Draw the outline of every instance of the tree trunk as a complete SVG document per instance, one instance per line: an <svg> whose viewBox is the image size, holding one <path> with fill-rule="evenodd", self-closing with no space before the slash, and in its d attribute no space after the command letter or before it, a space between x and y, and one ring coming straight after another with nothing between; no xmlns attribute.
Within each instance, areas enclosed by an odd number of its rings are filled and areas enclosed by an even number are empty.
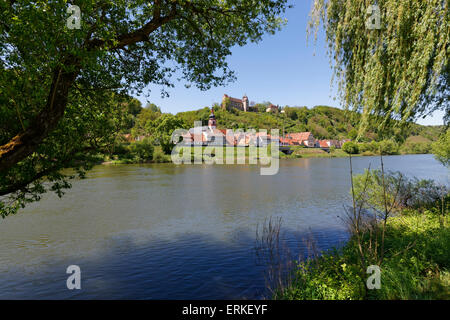
<svg viewBox="0 0 450 320"><path fill-rule="evenodd" d="M7 143L0 147L0 172L5 172L13 166L33 153L39 145L57 125L60 120L63 116L68 100L69 89L72 86L79 71L77 66L75 71L66 72L59 68L54 71L51 89L47 99L46 107L41 113L36 116L32 123L25 131L20 133L15 136ZM65 66L69 65L74 66L78 65L73 58L64 63Z"/></svg>

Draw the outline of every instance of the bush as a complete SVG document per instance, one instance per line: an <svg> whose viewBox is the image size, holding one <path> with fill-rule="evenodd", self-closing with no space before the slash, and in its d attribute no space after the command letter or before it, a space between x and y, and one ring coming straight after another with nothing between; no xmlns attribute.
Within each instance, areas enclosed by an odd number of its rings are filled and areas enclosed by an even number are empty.
<svg viewBox="0 0 450 320"><path fill-rule="evenodd" d="M373 141L370 142L362 143L361 142L358 146L359 148L359 152L362 153L368 152L370 154L375 154L379 153L379 145L377 142Z"/></svg>
<svg viewBox="0 0 450 320"><path fill-rule="evenodd" d="M171 160L171 159L170 155L166 155L162 150L161 148L156 148L154 152L153 161L153 162L160 163L170 162Z"/></svg>
<svg viewBox="0 0 450 320"><path fill-rule="evenodd" d="M434 205L444 197L448 197L448 190L446 186L436 184L433 180L420 180L416 178L410 179L400 172L387 172L384 177L387 201L388 205L393 204L394 209L429 207ZM384 209L384 201L383 178L381 170L366 170L364 174L354 176L354 187L355 197L359 202L364 201L372 208L383 211ZM364 185L366 184L366 188L364 193Z"/></svg>
<svg viewBox="0 0 450 320"><path fill-rule="evenodd" d="M399 148L398 144L393 141L389 140L383 140L378 143L379 147L378 153L380 149L382 153L382 154L389 155L398 154Z"/></svg>
<svg viewBox="0 0 450 320"><path fill-rule="evenodd" d="M118 143L114 145L114 154L119 156L123 156L130 152L129 151L128 144L122 143Z"/></svg>
<svg viewBox="0 0 450 320"><path fill-rule="evenodd" d="M342 150L345 152L349 154L357 154L359 153L359 149L358 145L354 142L350 141L343 143Z"/></svg>
<svg viewBox="0 0 450 320"><path fill-rule="evenodd" d="M371 151L365 151L361 153L361 155L366 156L373 156L377 154Z"/></svg>
<svg viewBox="0 0 450 320"><path fill-rule="evenodd" d="M422 142L406 141L401 148L401 152L407 154L427 154L431 152L431 142Z"/></svg>
<svg viewBox="0 0 450 320"><path fill-rule="evenodd" d="M441 137L434 143L433 143L432 147L433 155L434 153L436 159L446 166L450 166L450 131L448 128L445 133L441 135Z"/></svg>
<svg viewBox="0 0 450 320"><path fill-rule="evenodd" d="M398 154L399 150L399 147L397 143L393 141L389 140L382 140L384 141L376 142L374 141L363 143L358 144L360 154L361 153L376 154L380 154L380 150L381 150L383 155L389 155Z"/></svg>

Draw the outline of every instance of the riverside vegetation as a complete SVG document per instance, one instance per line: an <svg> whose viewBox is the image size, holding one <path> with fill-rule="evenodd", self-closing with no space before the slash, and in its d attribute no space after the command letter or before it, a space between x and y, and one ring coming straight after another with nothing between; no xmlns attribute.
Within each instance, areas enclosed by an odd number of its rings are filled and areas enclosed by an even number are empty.
<svg viewBox="0 0 450 320"><path fill-rule="evenodd" d="M352 192L353 206L346 208L343 221L349 228L351 237L344 246L321 253L315 252L306 259L297 261L288 273L288 280L278 281L273 294L274 299L450 299L450 230L448 213L450 197L448 188L429 180L410 179L398 172L384 172L383 165L381 170L366 170L364 174L352 176ZM381 270L381 289L368 290L366 284L369 274L365 271L369 265L378 265ZM276 235L279 231L271 233Z"/></svg>

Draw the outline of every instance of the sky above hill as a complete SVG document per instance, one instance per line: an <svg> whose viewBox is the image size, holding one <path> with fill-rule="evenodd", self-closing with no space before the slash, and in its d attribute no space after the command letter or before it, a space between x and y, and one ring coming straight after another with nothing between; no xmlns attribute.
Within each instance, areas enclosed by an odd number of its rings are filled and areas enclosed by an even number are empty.
<svg viewBox="0 0 450 320"><path fill-rule="evenodd" d="M138 97L145 107L148 101L160 106L163 112L175 113L184 111L195 110L211 105L216 102L220 103L224 93L240 99L246 93L250 101L257 102L269 101L280 106L306 106L310 108L317 105L327 105L335 107L341 107L337 94L336 86L331 86L332 72L326 50L323 33L319 35L318 43L314 46L313 39L307 40L306 33L308 17L311 6L311 0L291 1L296 4L293 9L288 9L285 16L288 20L287 25L279 32L274 35L265 35L262 41L256 44L249 44L243 47L234 47L228 61L230 68L235 71L237 80L225 86L219 87L214 87L207 91L201 91L195 87L185 88L184 82L175 82L175 88L166 88L170 96L161 98L161 86L149 86L143 95ZM417 122L426 125L439 125L443 123L443 112L436 112L432 115Z"/></svg>

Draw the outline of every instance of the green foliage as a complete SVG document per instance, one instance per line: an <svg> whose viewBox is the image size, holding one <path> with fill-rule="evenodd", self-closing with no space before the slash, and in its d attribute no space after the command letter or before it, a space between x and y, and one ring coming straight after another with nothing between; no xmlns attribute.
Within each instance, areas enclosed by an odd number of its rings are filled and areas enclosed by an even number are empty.
<svg viewBox="0 0 450 320"><path fill-rule="evenodd" d="M166 155L171 154L173 148L175 144L172 140L172 133L177 129L185 129L187 126L183 120L171 114L164 114L157 120L157 124L154 128L154 132L153 130L152 134L160 145L163 151Z"/></svg>
<svg viewBox="0 0 450 320"><path fill-rule="evenodd" d="M221 108L216 108L215 111L218 128L242 129L257 128L269 130L273 128L279 128L281 134L284 127L285 133L310 131L317 139L344 139L353 137L357 135L356 127L360 120L361 115L357 113L349 112L336 108L325 106L317 106L311 109L304 107L290 107L286 106L283 113L276 114L266 113L264 108L264 112L243 112L236 109L232 109L228 111ZM382 132L376 129L376 122L371 123L371 129L365 133L361 140L370 141L374 140L379 141L385 136L393 137L397 144L401 144L410 135L417 135L432 140L436 140L439 134L439 127L426 127L411 123L403 131L399 131L393 127ZM192 128L195 121L202 121L203 125L207 124L208 117L210 113L210 109L206 107L196 111L179 112L176 116L182 119ZM398 148L394 145L393 152ZM261 107L266 105L261 103Z"/></svg>
<svg viewBox="0 0 450 320"><path fill-rule="evenodd" d="M127 104L127 109L128 113L136 117L142 110L143 109L140 101L135 98L132 98Z"/></svg>
<svg viewBox="0 0 450 320"><path fill-rule="evenodd" d="M367 6L375 4L364 1L316 0L313 5L309 27L309 32L313 31L317 40L318 29L322 21L325 28L329 54L340 91L342 102L347 106L363 112L360 135L369 128L369 122L373 115L380 116L379 127L384 127L393 118L400 119L404 122L428 114L438 109L446 111L449 99L450 78L448 16L448 1L434 0L427 1L417 0L404 1L392 0L375 1L381 12L381 29L367 29L366 22L369 18Z"/></svg>
<svg viewBox="0 0 450 320"><path fill-rule="evenodd" d="M129 149L129 153L130 154L134 161L141 162L146 162L152 160L153 158L154 147L153 146L149 139L145 139L141 141L135 141L130 144L128 148Z"/></svg>
<svg viewBox="0 0 450 320"><path fill-rule="evenodd" d="M358 144L359 150L362 153L369 152L373 154L379 154L379 149L380 151L379 145L376 141L372 141L370 142L362 143Z"/></svg>
<svg viewBox="0 0 450 320"><path fill-rule="evenodd" d="M148 103L145 108L153 113L157 113L161 114L161 108L156 105L152 103Z"/></svg>
<svg viewBox="0 0 450 320"><path fill-rule="evenodd" d="M348 141L343 144L342 149L345 152L349 154L357 154L359 153L359 149L358 144L352 141Z"/></svg>
<svg viewBox="0 0 450 320"><path fill-rule="evenodd" d="M414 211L406 212L402 215L391 219L388 224L387 235L385 244L389 254L382 268L381 289L374 292L372 298L383 299L450 299L449 284L450 253L448 249L448 243L450 243L450 232L448 215L445 219L444 225L434 210L422 212Z"/></svg>
<svg viewBox="0 0 450 320"><path fill-rule="evenodd" d="M438 140L432 146L432 150L434 154L436 159L446 166L450 166L450 130L447 128L444 134L442 134Z"/></svg>
<svg viewBox="0 0 450 320"><path fill-rule="evenodd" d="M359 269L356 264L356 257L351 247L349 245L340 250L333 249L315 259L309 259L299 263L296 269L292 283L285 289L275 291L274 299L301 300L352 300L361 299L364 295L364 288Z"/></svg>
<svg viewBox="0 0 450 320"><path fill-rule="evenodd" d="M156 147L155 150L153 157L153 162L158 163L163 163L170 162L171 160L170 156L166 155L160 147Z"/></svg>
<svg viewBox="0 0 450 320"><path fill-rule="evenodd" d="M84 0L76 2L82 12L80 29L70 29L66 26L68 2L64 1L20 1L0 1L0 101L0 198L2 212L13 213L7 207L18 208L31 201L38 201L42 193L53 188L60 196L63 189L70 186L67 176L59 173L62 168L73 167L80 177L98 160L97 153L112 154L116 138L126 129L135 126L134 134L139 135L151 126L146 120L139 121L139 125L135 127L136 116L142 118L139 104L133 100L117 106L118 93L140 94L145 87L151 84L166 87L173 87L173 76L176 71L189 85L194 85L203 90L232 81L235 77L227 62L232 47L260 41L265 33L273 34L286 24L282 17L287 7L287 0L231 1L213 0L185 1L102 1ZM149 111L155 113L161 112L150 106ZM50 183L42 184L44 178Z"/></svg>
<svg viewBox="0 0 450 320"><path fill-rule="evenodd" d="M379 149L383 155L391 155L398 154L399 148L398 144L391 140L383 140L378 143Z"/></svg>
<svg viewBox="0 0 450 320"><path fill-rule="evenodd" d="M368 209L374 209L383 212L385 204L384 197L383 180L385 185L386 203L387 205L397 211L407 208L416 208L434 206L444 198L448 196L448 190L445 186L436 184L433 180L420 180L416 178L409 178L400 172L386 172L383 177L381 170L366 170L363 174L354 176L353 180L355 196L357 202L366 204Z"/></svg>
<svg viewBox="0 0 450 320"><path fill-rule="evenodd" d="M358 131L354 128L350 130L348 134L348 135L351 140L355 140L356 139L358 135Z"/></svg>
<svg viewBox="0 0 450 320"><path fill-rule="evenodd" d="M287 287L277 289L274 295L275 299L381 299L450 299L450 253L448 246L450 239L449 215L441 215L441 203L437 202L427 209L422 206L416 208L403 210L387 220L386 235L384 244L386 251L381 268L381 288L377 290L365 290L365 283L368 276L359 263L357 253L359 249L354 235L344 247L323 252L316 258L312 258L299 263L295 270L292 280ZM426 191L420 192L422 182L414 179L413 189L420 191L416 195L419 204L429 201ZM363 244L368 241L367 235L363 240ZM380 178L375 174L374 179ZM447 194L447 202L450 197Z"/></svg>
<svg viewBox="0 0 450 320"><path fill-rule="evenodd" d="M135 125L131 131L133 136L136 137L142 135L147 135L151 134L154 130L154 128L157 124L156 120L162 115L159 108L155 105L151 104L149 108L144 108L137 117Z"/></svg>
<svg viewBox="0 0 450 320"><path fill-rule="evenodd" d="M104 155L112 155L118 138L129 125L129 120L132 115L128 113L128 105L132 99L127 96L115 94L107 91L95 95L75 93L71 96L71 103L67 106L66 115L33 154L6 172L0 172L0 213L3 217L13 213L27 204L41 199L42 194L49 191L54 192L61 197L67 189L71 187L70 180L76 178L83 178L87 170L103 159ZM0 144L7 142L17 129L16 115L13 113L0 119ZM25 126L29 123L32 112L23 112L22 117ZM66 168L73 168L73 171L60 171ZM6 110L2 106L1 110Z"/></svg>
<svg viewBox="0 0 450 320"><path fill-rule="evenodd" d="M410 136L405 142L402 146L400 150L402 153L411 154L427 154L431 152L432 145L432 141L424 137L418 136Z"/></svg>

